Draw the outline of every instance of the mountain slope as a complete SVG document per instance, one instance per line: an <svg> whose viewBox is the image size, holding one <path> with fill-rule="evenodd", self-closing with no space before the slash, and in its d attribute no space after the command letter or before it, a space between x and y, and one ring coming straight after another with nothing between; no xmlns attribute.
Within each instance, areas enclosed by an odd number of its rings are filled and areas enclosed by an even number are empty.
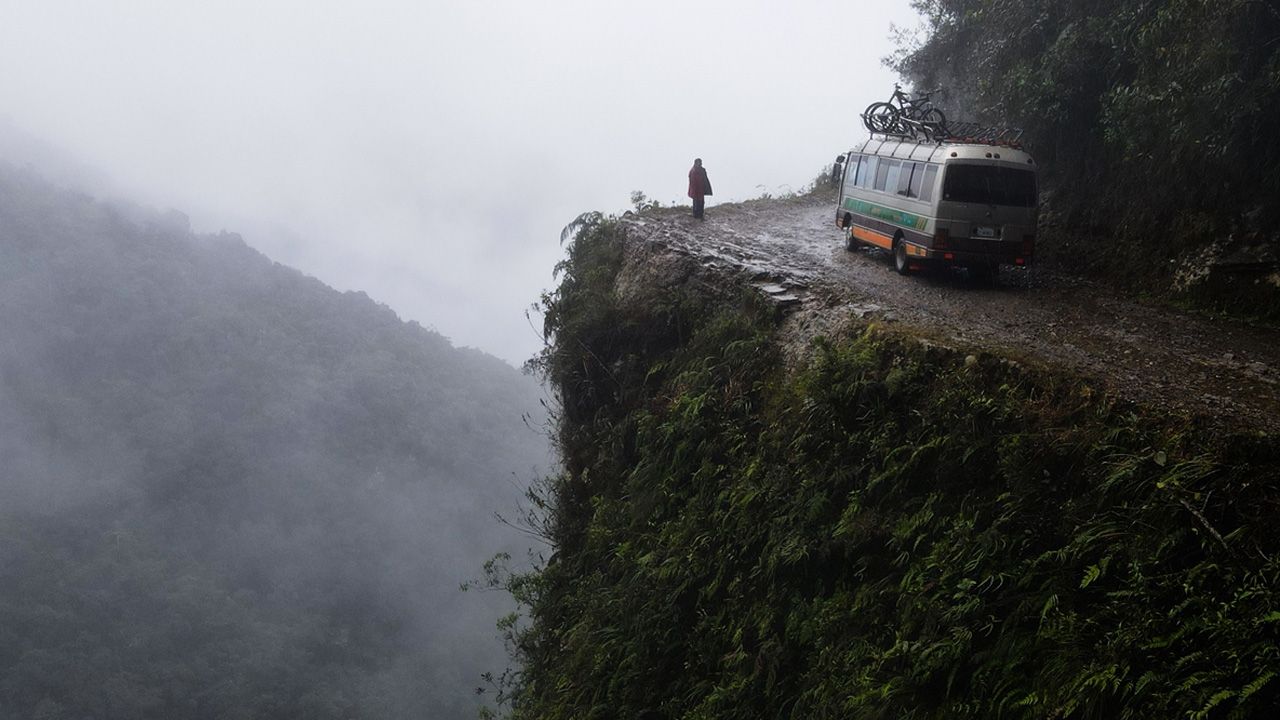
<svg viewBox="0 0 1280 720"><path fill-rule="evenodd" d="M341 293L265 258L234 235L193 236L182 217L105 204L49 186L28 171L0 170L0 439L3 552L0 579L0 714L55 717L418 716L429 706L443 717L472 716L470 692L481 672L497 663L491 623L502 610L499 598L462 597L457 589L493 553L517 543L491 516L512 506L521 486L547 459L536 384L494 357L451 347L444 337L401 320L360 293Z"/></svg>

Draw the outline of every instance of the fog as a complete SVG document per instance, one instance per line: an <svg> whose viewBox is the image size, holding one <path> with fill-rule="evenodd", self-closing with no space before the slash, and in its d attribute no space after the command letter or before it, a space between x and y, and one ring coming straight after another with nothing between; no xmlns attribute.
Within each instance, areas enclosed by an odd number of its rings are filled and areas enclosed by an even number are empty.
<svg viewBox="0 0 1280 720"><path fill-rule="evenodd" d="M506 595L457 592L494 553L544 549L492 515L515 516L521 489L549 470L540 387L513 369L540 349L539 320L525 312L554 281L562 228L584 211L622 212L636 190L664 204L685 203L686 171L701 156L717 191L710 204L800 191L861 134L857 112L891 90L889 25L915 23L907 3L774 3L466 2L96 2L0 0L0 257L0 548L0 626L11 629L0 649L0 715L142 717L140 707L192 717L233 717L243 708L290 707L309 717L408 717L429 706L445 718L473 715L480 673L507 665L494 621L512 605ZM439 336L398 320L370 299L463 345L496 355L454 351ZM253 251L340 289L368 294L339 294Z"/></svg>
<svg viewBox="0 0 1280 720"><path fill-rule="evenodd" d="M290 716L328 718L373 717L474 717L481 674L508 664L495 623L513 604L501 593L460 593L459 584L477 579L486 560L502 550L524 563L533 541L493 516L517 518L520 490L550 466L538 384L509 365L477 351L461 350L358 293L340 293L262 256L233 234L192 235L181 216L88 199L0 161L0 464L0 717L113 718Z"/></svg>
<svg viewBox="0 0 1280 720"><path fill-rule="evenodd" d="M339 289L358 289L463 346L477 347L518 365L542 344L524 311L551 282L562 227L584 210L623 211L633 190L665 203L684 202L685 176L693 157L703 157L716 191L713 203L800 190L861 133L857 112L890 91L894 78L880 60L891 52L890 25L915 26L908 2L621 2L594 0L336 3L312 0L142 1L5 0L0 5L0 134L39 139L55 153L27 140L0 143L9 160L67 167L90 191L186 212L195 231L239 231L250 245Z"/></svg>

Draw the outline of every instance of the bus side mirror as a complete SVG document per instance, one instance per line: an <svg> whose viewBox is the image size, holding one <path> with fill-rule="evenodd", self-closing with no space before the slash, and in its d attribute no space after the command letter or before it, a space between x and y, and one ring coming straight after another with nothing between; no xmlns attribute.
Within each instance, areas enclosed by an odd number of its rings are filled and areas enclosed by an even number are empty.
<svg viewBox="0 0 1280 720"><path fill-rule="evenodd" d="M846 156L843 154L837 156L836 161L835 159L836 164L841 164L845 162Z"/></svg>

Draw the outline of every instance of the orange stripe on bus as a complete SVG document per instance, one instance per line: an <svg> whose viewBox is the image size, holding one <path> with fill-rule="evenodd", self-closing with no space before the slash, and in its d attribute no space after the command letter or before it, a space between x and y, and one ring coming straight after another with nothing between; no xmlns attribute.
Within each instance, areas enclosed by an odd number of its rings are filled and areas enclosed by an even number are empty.
<svg viewBox="0 0 1280 720"><path fill-rule="evenodd" d="M877 232L861 227L854 227L852 232L855 238L861 241L869 243L885 249L892 249L892 238Z"/></svg>

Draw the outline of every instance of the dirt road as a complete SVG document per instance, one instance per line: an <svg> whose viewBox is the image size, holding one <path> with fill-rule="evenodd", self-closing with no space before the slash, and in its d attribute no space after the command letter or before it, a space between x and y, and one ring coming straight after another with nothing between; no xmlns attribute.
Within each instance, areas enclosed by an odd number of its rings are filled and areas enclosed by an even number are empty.
<svg viewBox="0 0 1280 720"><path fill-rule="evenodd" d="M693 257L709 268L744 273L759 284L772 283L797 299L806 313L855 315L884 323L910 326L956 346L1070 368L1141 406L1206 417L1229 428L1280 432L1280 331L1181 313L1168 308L1140 302L1078 278L1059 276L1037 269L1006 268L996 284L974 282L961 270L899 276L894 272L887 252L875 248L846 251L841 233L834 225L834 201L803 198L784 200L759 200L708 208L705 223L692 219L687 210L661 209L626 218L631 237Z"/></svg>

